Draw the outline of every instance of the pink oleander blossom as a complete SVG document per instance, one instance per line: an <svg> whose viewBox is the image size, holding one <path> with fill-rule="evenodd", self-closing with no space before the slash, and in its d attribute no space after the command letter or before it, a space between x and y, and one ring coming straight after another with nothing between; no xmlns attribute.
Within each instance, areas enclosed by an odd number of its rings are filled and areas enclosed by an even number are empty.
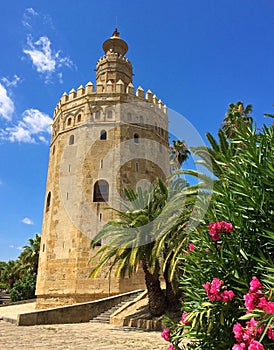
<svg viewBox="0 0 274 350"><path fill-rule="evenodd" d="M213 302L214 301L216 300L219 301L227 302L233 299L234 297L234 292L231 290L224 290L222 293L221 289L224 283L223 281L218 279L219 278L213 278L212 283L208 282L202 285L205 288L208 299Z"/></svg>
<svg viewBox="0 0 274 350"><path fill-rule="evenodd" d="M161 334L161 337L167 341L170 341L170 331L167 327L166 330L165 328Z"/></svg>
<svg viewBox="0 0 274 350"><path fill-rule="evenodd" d="M238 344L234 344L234 347L233 345L232 350L245 350L246 348L246 344L242 343Z"/></svg>
<svg viewBox="0 0 274 350"><path fill-rule="evenodd" d="M171 344L170 344L167 350L176 350L174 346Z"/></svg>
<svg viewBox="0 0 274 350"><path fill-rule="evenodd" d="M267 331L267 335L270 340L274 340L274 331L272 327L273 326L269 326Z"/></svg>
<svg viewBox="0 0 274 350"><path fill-rule="evenodd" d="M181 320L182 324L187 325L191 324L191 322L187 321L186 320L187 316L188 318L188 313L184 312L183 312Z"/></svg>
<svg viewBox="0 0 274 350"><path fill-rule="evenodd" d="M262 344L255 340L252 340L249 345L248 348L248 350L264 350L264 346Z"/></svg>
<svg viewBox="0 0 274 350"><path fill-rule="evenodd" d="M260 298L257 306L258 308L263 310L267 313L270 314L274 314L274 302L271 302L267 300L265 296L264 296Z"/></svg>
<svg viewBox="0 0 274 350"><path fill-rule="evenodd" d="M221 299L223 302L227 302L232 300L234 297L234 292L231 290L226 290L222 293L221 294Z"/></svg>
<svg viewBox="0 0 274 350"><path fill-rule="evenodd" d="M242 342L243 338L242 339L243 332L243 328L240 323L236 323L235 325L234 323L233 329L234 337L238 342Z"/></svg>
<svg viewBox="0 0 274 350"><path fill-rule="evenodd" d="M257 291L253 293L249 293L245 295L244 294L245 306L248 311L249 312L255 309L258 305L263 295L261 291L262 290L257 290Z"/></svg>
<svg viewBox="0 0 274 350"><path fill-rule="evenodd" d="M259 322L256 319L252 318L250 319L251 320L246 322L246 327L242 327L241 323L236 323L233 327L233 329L234 337L239 344L235 344L233 349L240 349L242 348L236 345L241 345L243 349L249 349L249 346L252 345L251 349L257 350L256 346L259 346L258 350L259 349L260 349L261 344L255 340L259 338L263 332L265 326L261 326L257 328ZM246 344L244 348L242 344Z"/></svg>
<svg viewBox="0 0 274 350"><path fill-rule="evenodd" d="M221 239L221 234L224 233L228 234L234 231L234 229L231 223L228 223L224 221L222 221L218 222L210 223L208 226L208 232L211 236L213 241L217 241Z"/></svg>
<svg viewBox="0 0 274 350"><path fill-rule="evenodd" d="M192 243L189 244L189 249L190 251L194 251L196 248L194 244Z"/></svg>
<svg viewBox="0 0 274 350"><path fill-rule="evenodd" d="M250 293L257 292L258 290L263 288L262 284L261 283L256 276L253 276L251 281L250 283L250 287L249 291Z"/></svg>

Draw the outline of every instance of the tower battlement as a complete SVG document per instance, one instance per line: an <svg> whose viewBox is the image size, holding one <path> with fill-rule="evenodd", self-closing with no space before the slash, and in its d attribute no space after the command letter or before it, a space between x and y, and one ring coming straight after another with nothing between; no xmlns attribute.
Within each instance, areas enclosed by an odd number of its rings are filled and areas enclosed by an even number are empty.
<svg viewBox="0 0 274 350"><path fill-rule="evenodd" d="M126 96L130 97L138 98L139 101L148 102L152 104L160 110L165 114L167 114L167 106L154 94L149 89L145 94L142 87L140 86L135 90L134 86L131 82L127 86L120 80L115 84L111 82L112 81L107 82L107 88L105 91L100 84L101 83L97 84L97 91L92 82L88 82L85 86L80 85L77 90L71 88L70 93L64 92L55 109L54 110L54 118L57 116L61 109L65 106L69 108L74 104L81 101L81 99L84 99L84 103L88 98L96 98L98 102L98 100L102 99L102 100L113 98L117 95L125 94Z"/></svg>

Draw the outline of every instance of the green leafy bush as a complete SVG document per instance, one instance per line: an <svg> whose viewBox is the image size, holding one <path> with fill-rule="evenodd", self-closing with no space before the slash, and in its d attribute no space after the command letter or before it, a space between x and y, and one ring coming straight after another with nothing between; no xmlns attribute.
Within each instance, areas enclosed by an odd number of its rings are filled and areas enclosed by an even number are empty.
<svg viewBox="0 0 274 350"><path fill-rule="evenodd" d="M37 274L30 274L21 279L17 280L14 285L10 292L10 298L11 302L13 302L30 299L35 298L36 275Z"/></svg>
<svg viewBox="0 0 274 350"><path fill-rule="evenodd" d="M180 283L184 296L182 308L184 315L182 321L177 323L167 320L171 342L174 349L180 349L180 343L183 339L188 338L193 342L187 347L191 349L222 350L234 349L259 350L264 349L269 350L274 348L274 343L268 328L274 325L272 309L268 309L269 313L255 305L250 315L242 317L246 312L246 302L243 295L249 295L250 287L250 282L254 276L261 280L267 293L266 302L271 303L273 298L274 284L274 191L273 187L274 179L274 126L265 127L258 133L249 124L243 124L238 130L234 130L233 139L229 140L223 131L219 130L219 143L208 133L208 138L212 147L208 150L213 164L214 172L217 178L211 204L204 221L197 230L190 233L189 239L191 244L188 251L184 252L180 257L182 264ZM257 323L253 330L263 325L263 331L254 335L252 342L240 344L234 336L233 328L238 322L244 330L246 318L252 319L252 315ZM197 154L203 155L203 149L196 149ZM222 226L221 222L225 222L228 226ZM230 230L225 229L230 226Z"/></svg>

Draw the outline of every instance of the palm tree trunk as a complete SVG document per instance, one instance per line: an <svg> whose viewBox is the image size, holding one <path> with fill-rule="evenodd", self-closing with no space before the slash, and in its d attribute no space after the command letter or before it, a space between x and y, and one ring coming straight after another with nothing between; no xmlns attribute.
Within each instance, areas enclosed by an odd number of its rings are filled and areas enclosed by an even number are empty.
<svg viewBox="0 0 274 350"><path fill-rule="evenodd" d="M166 299L164 294L160 286L159 276L158 272L157 272L153 274L149 271L146 260L144 257L142 261L142 266L145 276L145 281L148 292L149 306L149 310L152 316L158 317L164 314L167 306Z"/></svg>
<svg viewBox="0 0 274 350"><path fill-rule="evenodd" d="M169 258L166 263L165 270L163 271L163 275L165 280L166 288L166 297L168 310L173 311L178 311L180 308L179 296L175 293L174 289L169 277L169 274L171 259ZM163 253L164 257L165 260L167 256L167 251L168 249L167 244L165 244L165 248Z"/></svg>
<svg viewBox="0 0 274 350"><path fill-rule="evenodd" d="M180 310L181 305L179 299L179 298L174 291L174 289L171 282L169 280L168 274L168 270L166 269L163 274L164 276L166 287L166 297L168 310L172 311L176 311Z"/></svg>

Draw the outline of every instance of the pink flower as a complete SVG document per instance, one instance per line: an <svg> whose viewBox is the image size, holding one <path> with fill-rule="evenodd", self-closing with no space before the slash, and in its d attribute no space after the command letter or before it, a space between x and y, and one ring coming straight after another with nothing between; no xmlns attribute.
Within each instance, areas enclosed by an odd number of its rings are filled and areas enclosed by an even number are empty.
<svg viewBox="0 0 274 350"><path fill-rule="evenodd" d="M195 250L196 247L195 246L193 243L190 243L189 246L189 250L191 251Z"/></svg>
<svg viewBox="0 0 274 350"><path fill-rule="evenodd" d="M223 302L227 302L232 300L234 297L234 292L231 290L225 290L221 295L221 299Z"/></svg>
<svg viewBox="0 0 274 350"><path fill-rule="evenodd" d="M202 285L205 288L207 296L210 301L221 300L220 293L220 289L222 285L224 282L220 280L217 278L213 278L212 283L208 282Z"/></svg>
<svg viewBox="0 0 274 350"><path fill-rule="evenodd" d="M208 226L209 229L208 232L211 236L213 241L217 241L221 239L221 234L224 233L228 234L234 231L234 229L231 223L228 223L224 221L222 221L218 222L210 223Z"/></svg>
<svg viewBox="0 0 274 350"><path fill-rule="evenodd" d="M253 292L252 294L248 294L244 295L245 305L246 309L250 312L250 311L254 310L254 309L256 306L255 302L256 296Z"/></svg>
<svg viewBox="0 0 274 350"><path fill-rule="evenodd" d="M240 323L236 323L233 327L234 338L239 342L241 342L243 340L242 337L243 332L243 328Z"/></svg>
<svg viewBox="0 0 274 350"><path fill-rule="evenodd" d="M269 326L267 331L267 335L269 339L274 340L274 332L272 327L270 326Z"/></svg>
<svg viewBox="0 0 274 350"><path fill-rule="evenodd" d="M262 309L269 314L274 314L274 302L271 302L267 300L265 296L264 296L259 299L259 302L257 306L258 308Z"/></svg>
<svg viewBox="0 0 274 350"><path fill-rule="evenodd" d="M207 296L210 301L216 301L214 300L220 301L227 302L233 299L234 297L234 292L231 290L224 290L222 293L221 290L224 283L223 281L218 279L219 278L213 278L212 283L208 282L202 285L205 288Z"/></svg>
<svg viewBox="0 0 274 350"><path fill-rule="evenodd" d="M167 350L176 350L174 346L171 344L170 344Z"/></svg>
<svg viewBox="0 0 274 350"><path fill-rule="evenodd" d="M191 322L187 321L186 320L187 316L188 318L188 313L184 312L183 312L181 320L182 324L187 325L191 324Z"/></svg>
<svg viewBox="0 0 274 350"><path fill-rule="evenodd" d="M250 293L257 292L258 290L263 288L262 284L261 283L256 276L253 276L251 281L250 283L250 287L249 291Z"/></svg>
<svg viewBox="0 0 274 350"><path fill-rule="evenodd" d="M262 344L255 340L251 340L251 341L248 347L248 350L264 350L264 346Z"/></svg>
<svg viewBox="0 0 274 350"><path fill-rule="evenodd" d="M246 349L246 345L243 343L239 343L241 344L235 344L232 349L233 350L242 350Z"/></svg>
<svg viewBox="0 0 274 350"><path fill-rule="evenodd" d="M161 334L161 337L167 341L170 341L170 331L167 327L166 330L165 328Z"/></svg>
<svg viewBox="0 0 274 350"><path fill-rule="evenodd" d="M249 293L245 295L244 294L245 306L249 312L253 310L257 307L259 302L262 297L262 292L259 290L254 293Z"/></svg>
<svg viewBox="0 0 274 350"><path fill-rule="evenodd" d="M224 221L221 221L221 224L223 228L226 232L227 233L233 232L234 230L234 229L231 223L228 223Z"/></svg>

